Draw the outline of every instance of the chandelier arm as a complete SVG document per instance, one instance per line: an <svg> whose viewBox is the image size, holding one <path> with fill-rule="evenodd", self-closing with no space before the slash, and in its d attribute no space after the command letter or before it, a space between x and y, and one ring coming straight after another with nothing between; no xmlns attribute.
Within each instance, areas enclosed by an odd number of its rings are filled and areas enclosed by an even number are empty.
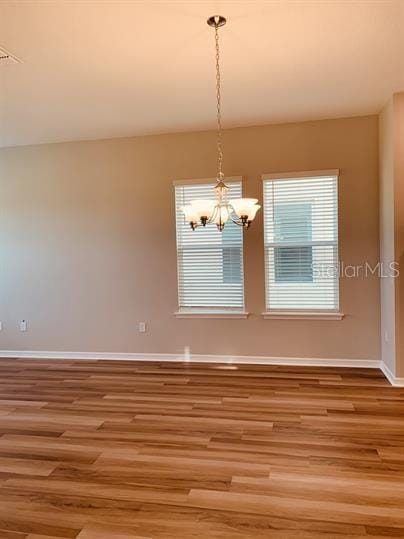
<svg viewBox="0 0 404 539"><path fill-rule="evenodd" d="M214 210L213 210L212 214L208 220L209 225L210 224L214 223L218 213L219 209L219 205L218 204L214 206Z"/></svg>
<svg viewBox="0 0 404 539"><path fill-rule="evenodd" d="M239 219L235 219L232 217L230 217L230 220L235 224L239 226L245 227L243 226L245 226L241 220Z"/></svg>

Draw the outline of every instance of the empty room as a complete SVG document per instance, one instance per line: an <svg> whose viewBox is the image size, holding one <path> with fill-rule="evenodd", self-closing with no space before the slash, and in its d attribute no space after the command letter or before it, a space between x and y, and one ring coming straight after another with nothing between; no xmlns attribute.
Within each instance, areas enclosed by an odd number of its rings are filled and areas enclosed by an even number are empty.
<svg viewBox="0 0 404 539"><path fill-rule="evenodd" d="M404 0L0 0L0 539L378 539L404 535Z"/></svg>

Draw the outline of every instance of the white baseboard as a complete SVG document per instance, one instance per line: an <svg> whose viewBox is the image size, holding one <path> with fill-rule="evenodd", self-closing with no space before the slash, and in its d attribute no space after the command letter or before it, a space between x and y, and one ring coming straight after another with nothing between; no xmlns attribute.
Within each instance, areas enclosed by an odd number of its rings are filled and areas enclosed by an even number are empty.
<svg viewBox="0 0 404 539"><path fill-rule="evenodd" d="M356 368L354 367L371 368L381 368L380 361L368 359L344 359L284 357L246 356L216 355L194 354L187 355L181 354L143 353L121 353L87 352L47 351L34 351L0 350L0 358L60 359L75 360L88 360L159 361L192 362L217 363L252 364L295 366L318 366L341 367Z"/></svg>
<svg viewBox="0 0 404 539"><path fill-rule="evenodd" d="M402 377L396 377L391 371L387 365L383 362L380 363L380 368L384 374L391 384L392 385L396 387L404 387L404 378Z"/></svg>

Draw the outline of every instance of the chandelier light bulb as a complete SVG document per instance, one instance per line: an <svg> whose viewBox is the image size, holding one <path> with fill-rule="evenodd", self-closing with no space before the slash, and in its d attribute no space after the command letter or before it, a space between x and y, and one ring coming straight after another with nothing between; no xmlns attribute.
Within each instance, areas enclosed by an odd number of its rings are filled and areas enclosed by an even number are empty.
<svg viewBox="0 0 404 539"><path fill-rule="evenodd" d="M216 205L216 200L208 200L199 199L191 201L191 205L195 210L196 214L198 215L199 219L204 219L202 218L210 219L213 214L215 205Z"/></svg>
<svg viewBox="0 0 404 539"><path fill-rule="evenodd" d="M224 226L231 216L231 208L228 207L230 206L217 206L217 210L214 217L214 222L219 228L219 230L223 229Z"/></svg>
<svg viewBox="0 0 404 539"><path fill-rule="evenodd" d="M183 206L181 208L182 212L183 211L185 218L185 220L191 224L193 223L196 225L199 219L199 216L197 212L195 207L191 204Z"/></svg>
<svg viewBox="0 0 404 539"><path fill-rule="evenodd" d="M256 204L250 208L250 209L247 215L247 219L248 223L251 223L254 219L256 215L256 214L261 207L260 205Z"/></svg>
<svg viewBox="0 0 404 539"><path fill-rule="evenodd" d="M231 201L231 203L237 216L241 218L244 216L248 216L251 211L251 210L258 201L258 199L250 198L238 198L240 199L235 199Z"/></svg>

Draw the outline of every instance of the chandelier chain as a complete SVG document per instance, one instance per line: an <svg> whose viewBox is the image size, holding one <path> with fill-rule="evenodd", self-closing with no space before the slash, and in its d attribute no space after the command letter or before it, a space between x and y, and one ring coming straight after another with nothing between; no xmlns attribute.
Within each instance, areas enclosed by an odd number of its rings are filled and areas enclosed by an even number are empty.
<svg viewBox="0 0 404 539"><path fill-rule="evenodd" d="M219 38L219 34L218 30L219 26L216 23L215 28L215 37L216 59L216 86L217 108L217 141L218 161L217 165L218 171L218 181L222 180L223 176L222 167L223 160L222 141L221 109L221 89L220 66L220 59Z"/></svg>

